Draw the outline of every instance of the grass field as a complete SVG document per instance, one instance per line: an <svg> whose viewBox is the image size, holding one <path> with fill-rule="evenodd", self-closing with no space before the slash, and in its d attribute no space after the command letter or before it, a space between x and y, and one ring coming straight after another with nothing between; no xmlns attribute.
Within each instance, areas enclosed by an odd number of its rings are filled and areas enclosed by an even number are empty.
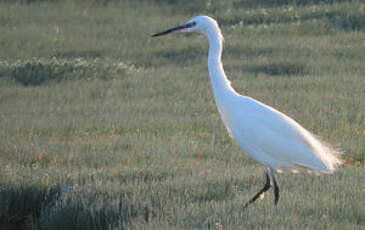
<svg viewBox="0 0 365 230"><path fill-rule="evenodd" d="M365 3L360 0L347 1L343 0L278 0L176 1L172 0L136 1L0 1L0 229L358 229L365 229ZM192 34L174 34L156 39L150 38L151 34L181 23L198 14L207 14L217 19L225 37L224 66L233 86L240 93L251 96L288 114L313 132L343 151L346 164L330 176L285 172L277 176L281 186L281 199L278 206L273 205L273 191L247 209L242 207L264 184L263 167L248 158L227 134L214 103L206 65L208 45L204 36Z"/></svg>

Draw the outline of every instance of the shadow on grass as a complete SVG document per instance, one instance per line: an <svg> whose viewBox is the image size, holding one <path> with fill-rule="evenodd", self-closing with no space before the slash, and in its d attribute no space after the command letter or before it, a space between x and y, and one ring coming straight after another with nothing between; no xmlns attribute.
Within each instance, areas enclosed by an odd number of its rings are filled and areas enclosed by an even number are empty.
<svg viewBox="0 0 365 230"><path fill-rule="evenodd" d="M152 56L157 56L161 57L166 60L167 60L168 63L172 63L178 66L188 66L197 62L198 62L199 58L206 57L207 53L203 48L199 47L193 47L189 46L187 47L183 47L179 46L171 49L158 50L158 51L153 53Z"/></svg>
<svg viewBox="0 0 365 230"><path fill-rule="evenodd" d="M332 24L338 28L343 30L346 31L365 31L365 22L364 24L365 18L365 14L357 15L342 15L342 17L338 16L333 20L331 20Z"/></svg>
<svg viewBox="0 0 365 230"><path fill-rule="evenodd" d="M0 225L1 229L69 229L78 229L82 226L83 229L116 229L114 228L122 229L135 218L148 222L151 218L155 218L158 214L154 211L149 202L145 202L143 198L137 200L128 198L128 196L122 192L119 194L110 194L96 190L96 187L92 184L79 185L70 186L76 188L69 190L65 194L59 192L65 189L58 186L51 187L40 184L27 184L25 182L18 185L11 184L0 184L0 201Z"/></svg>
<svg viewBox="0 0 365 230"><path fill-rule="evenodd" d="M273 76L302 76L308 74L309 72L307 68L304 64L298 63L288 63L285 62L281 63L273 63L262 65L255 65L247 68L247 71L257 74L265 74Z"/></svg>
<svg viewBox="0 0 365 230"><path fill-rule="evenodd" d="M40 216L42 206L48 199L52 193L52 190L48 190L43 188L37 184L19 185L0 184L0 188L2 188L0 191L0 225L1 229L21 229L25 228L25 223L27 219L31 216L36 217Z"/></svg>
<svg viewBox="0 0 365 230"><path fill-rule="evenodd" d="M83 228L92 230L101 229L114 229L116 228L121 229L135 218L141 219L146 222L154 216L152 210L148 206L141 203L137 204L133 204L123 199L112 202L103 202L97 199L96 195L87 197L81 195L82 194L74 194L70 196L65 200L58 204L53 209L46 209L42 212L42 216L38 219L32 219L32 226L38 229L70 229L68 230Z"/></svg>
<svg viewBox="0 0 365 230"><path fill-rule="evenodd" d="M83 79L86 80L95 79L108 80L121 77L125 75L138 72L142 70L141 68L136 68L133 64L120 62L107 59L100 59L96 58L92 59L80 58L57 58L35 58L24 60L18 60L14 62L0 61L0 77L7 77L25 86L36 86L51 82L57 82L67 80Z"/></svg>

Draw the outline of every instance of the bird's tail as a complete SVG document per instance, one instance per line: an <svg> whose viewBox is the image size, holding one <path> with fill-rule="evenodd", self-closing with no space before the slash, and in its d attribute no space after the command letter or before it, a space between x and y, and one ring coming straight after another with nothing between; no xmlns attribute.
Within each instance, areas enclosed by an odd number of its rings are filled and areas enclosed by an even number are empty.
<svg viewBox="0 0 365 230"><path fill-rule="evenodd" d="M345 162L341 159L343 153L341 150L336 148L332 146L328 143L320 139L320 137L314 136L312 133L311 136L310 147L312 150L320 160L323 167L318 171L325 173L331 173L337 168Z"/></svg>
<svg viewBox="0 0 365 230"><path fill-rule="evenodd" d="M321 155L321 159L328 169L325 173L331 173L338 167L344 163L344 162L341 158L341 157L343 154L343 152L342 151L331 146L328 143L321 141L323 151Z"/></svg>

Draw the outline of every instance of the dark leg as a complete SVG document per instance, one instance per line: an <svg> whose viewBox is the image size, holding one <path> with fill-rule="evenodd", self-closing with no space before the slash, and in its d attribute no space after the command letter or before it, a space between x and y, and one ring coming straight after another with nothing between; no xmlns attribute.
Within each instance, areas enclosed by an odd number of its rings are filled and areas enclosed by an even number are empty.
<svg viewBox="0 0 365 230"><path fill-rule="evenodd" d="M274 169L270 168L270 174L273 181L274 187L275 200L275 204L276 206L279 200L280 195L279 194L279 186L277 181L276 180L275 176L274 172L275 173Z"/></svg>
<svg viewBox="0 0 365 230"><path fill-rule="evenodd" d="M262 189L251 199L245 204L245 208L246 207L250 204L257 200L258 197L269 189L270 189L271 185L271 182L270 177L268 173L268 170L265 171L266 179L266 183Z"/></svg>

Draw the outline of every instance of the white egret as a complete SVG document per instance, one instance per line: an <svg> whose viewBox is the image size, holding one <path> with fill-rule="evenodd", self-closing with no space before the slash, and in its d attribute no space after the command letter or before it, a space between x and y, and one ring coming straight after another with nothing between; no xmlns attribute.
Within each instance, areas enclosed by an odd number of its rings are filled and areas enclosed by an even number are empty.
<svg viewBox="0 0 365 230"><path fill-rule="evenodd" d="M208 38L209 44L208 69L210 77L216 105L223 121L228 131L238 144L242 150L252 158L265 166L266 184L253 198L249 200L246 206L254 201L271 187L273 182L275 198L275 206L278 202L279 198L279 187L274 172L280 168L304 168L323 173L330 173L343 162L339 157L340 153L318 139L294 120L283 113L250 97L240 95L232 88L230 83L225 74L221 61L221 57L223 46L223 37L217 23L213 18L206 16L196 16L184 24L153 35L153 37L164 35L175 31L188 32L199 32L203 34Z"/></svg>

